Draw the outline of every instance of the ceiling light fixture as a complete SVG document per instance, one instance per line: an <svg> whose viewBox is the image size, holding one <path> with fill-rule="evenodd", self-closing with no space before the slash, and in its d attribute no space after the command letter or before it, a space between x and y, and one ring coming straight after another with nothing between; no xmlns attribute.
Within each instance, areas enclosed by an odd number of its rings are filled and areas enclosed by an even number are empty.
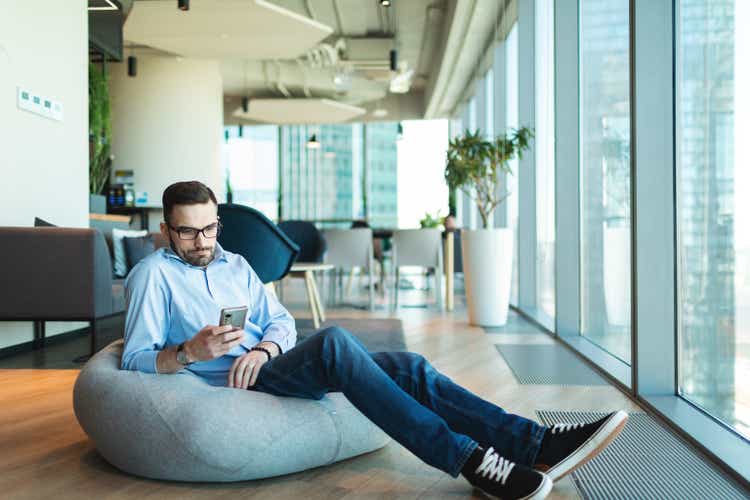
<svg viewBox="0 0 750 500"><path fill-rule="evenodd" d="M88 10L91 11L108 11L119 10L117 5L116 5L110 0L104 0L105 5L97 7L88 6Z"/></svg>
<svg viewBox="0 0 750 500"><path fill-rule="evenodd" d="M308 149L320 149L321 145L318 141L316 135L317 134L312 134L309 139L306 145Z"/></svg>
<svg viewBox="0 0 750 500"><path fill-rule="evenodd" d="M391 5L391 0L380 0L380 2L381 6L386 7L390 7Z"/></svg>
<svg viewBox="0 0 750 500"><path fill-rule="evenodd" d="M347 73L343 72L340 72L335 74L333 78L333 82L336 93L346 93L351 87L351 79Z"/></svg>
<svg viewBox="0 0 750 500"><path fill-rule="evenodd" d="M190 4L189 0L178 0L178 9L184 11L188 11L190 7L189 2Z"/></svg>
<svg viewBox="0 0 750 500"><path fill-rule="evenodd" d="M137 58L134 56L129 56L127 59L127 72L128 76L133 77L137 76Z"/></svg>

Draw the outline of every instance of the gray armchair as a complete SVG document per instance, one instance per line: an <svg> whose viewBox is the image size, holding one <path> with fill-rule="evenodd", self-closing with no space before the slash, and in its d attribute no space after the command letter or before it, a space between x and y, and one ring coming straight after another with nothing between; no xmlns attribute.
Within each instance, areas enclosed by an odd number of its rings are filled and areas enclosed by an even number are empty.
<svg viewBox="0 0 750 500"><path fill-rule="evenodd" d="M98 320L124 312L125 301L122 282L113 282L111 258L102 232L92 229L45 227L0 227L0 262L4 262L3 285L0 289L0 321L34 321L34 348L44 344L44 321L86 321L91 322L90 355L96 351L96 324Z"/></svg>

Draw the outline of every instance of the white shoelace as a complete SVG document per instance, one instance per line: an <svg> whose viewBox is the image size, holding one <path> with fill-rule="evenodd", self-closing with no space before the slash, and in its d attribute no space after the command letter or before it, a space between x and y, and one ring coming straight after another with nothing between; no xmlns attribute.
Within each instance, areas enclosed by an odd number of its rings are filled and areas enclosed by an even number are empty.
<svg viewBox="0 0 750 500"><path fill-rule="evenodd" d="M554 434L571 430L580 428L586 425L583 423L558 423L553 426L551 430L552 434Z"/></svg>
<svg viewBox="0 0 750 500"><path fill-rule="evenodd" d="M491 480L498 481L503 485L504 485L515 464L496 453L491 446L485 453L482 463L475 471L478 474L486 477Z"/></svg>

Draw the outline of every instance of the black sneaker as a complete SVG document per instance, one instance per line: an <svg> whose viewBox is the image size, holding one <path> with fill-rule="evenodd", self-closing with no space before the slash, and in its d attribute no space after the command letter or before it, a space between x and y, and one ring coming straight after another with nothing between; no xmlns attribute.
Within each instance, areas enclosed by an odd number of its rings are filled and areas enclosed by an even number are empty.
<svg viewBox="0 0 750 500"><path fill-rule="evenodd" d="M479 445L469 458L463 468L461 473L473 486L489 497L506 500L539 500L545 498L552 488L553 482L543 473L534 470L530 468L510 461L502 457L491 447L485 450Z"/></svg>
<svg viewBox="0 0 750 500"><path fill-rule="evenodd" d="M604 449L623 429L628 419L628 414L623 411L616 411L592 423L582 424L556 424L545 432L540 450L533 469L546 473L554 482L588 461Z"/></svg>

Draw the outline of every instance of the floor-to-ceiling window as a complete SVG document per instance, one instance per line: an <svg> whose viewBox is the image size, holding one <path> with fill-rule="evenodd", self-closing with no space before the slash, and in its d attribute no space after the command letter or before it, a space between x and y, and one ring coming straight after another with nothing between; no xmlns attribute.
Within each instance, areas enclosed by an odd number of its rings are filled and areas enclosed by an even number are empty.
<svg viewBox="0 0 750 500"><path fill-rule="evenodd" d="M514 129L519 127L519 107L518 26L517 21L511 29L505 41L506 85L505 101L506 125L507 129ZM507 175L507 187L509 195L506 201L507 218L508 226L514 232L514 255L512 275L510 303L518 306L519 274L519 249L518 212L519 207L518 186L518 160L514 159L509 163L514 175Z"/></svg>
<svg viewBox="0 0 750 500"><path fill-rule="evenodd" d="M245 127L233 126L224 128L225 136L225 142L223 150L223 157L225 173L233 194L233 202L254 207L273 219L278 217L278 126L265 126Z"/></svg>
<svg viewBox="0 0 750 500"><path fill-rule="evenodd" d="M550 320L554 320L555 312L555 167L554 140L554 0L536 0L535 9L535 110L536 134L535 138L536 180L536 275L537 311Z"/></svg>
<svg viewBox="0 0 750 500"><path fill-rule="evenodd" d="M676 53L677 185L678 260L679 393L750 438L750 196L750 155L745 142L750 132L750 62L742 48L750 48L750 2L743 0L678 0L677 5Z"/></svg>
<svg viewBox="0 0 750 500"><path fill-rule="evenodd" d="M630 206L630 98L629 75L629 0L581 0L579 7L580 35L579 63L580 79L580 208L581 332L587 338L625 362L630 363L631 305Z"/></svg>
<svg viewBox="0 0 750 500"><path fill-rule="evenodd" d="M367 218L371 225L378 227L398 227L398 194L397 190L398 168L397 140L399 139L399 134L403 134L403 125L395 122L383 122L381 123L368 123L365 127L366 190L367 194Z"/></svg>

